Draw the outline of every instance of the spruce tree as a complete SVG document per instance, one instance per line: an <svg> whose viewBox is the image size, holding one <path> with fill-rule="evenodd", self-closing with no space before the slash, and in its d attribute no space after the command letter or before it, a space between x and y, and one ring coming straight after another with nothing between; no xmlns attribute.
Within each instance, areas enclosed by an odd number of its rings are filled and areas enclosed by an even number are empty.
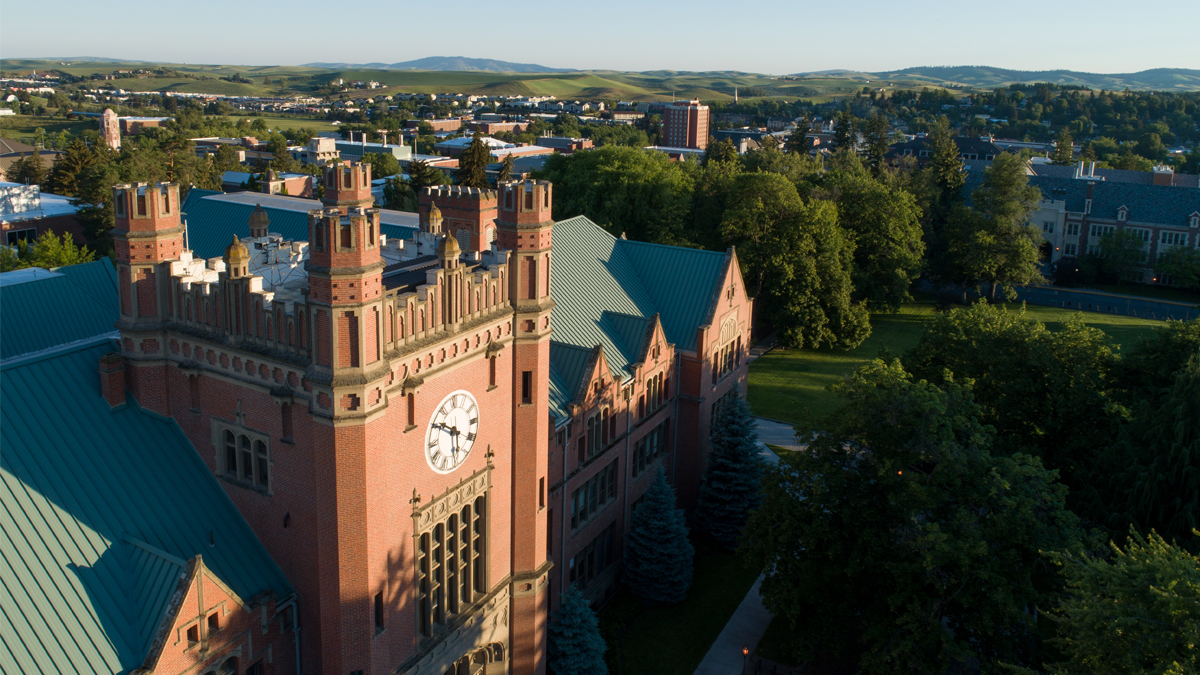
<svg viewBox="0 0 1200 675"><path fill-rule="evenodd" d="M694 550L689 540L683 510L676 507L675 493L666 480L664 470L659 466L653 483L631 515L624 554L624 580L638 596L654 602L673 604L683 600L692 582Z"/></svg>
<svg viewBox="0 0 1200 675"><path fill-rule="evenodd" d="M811 149L812 145L807 136L811 122L807 114L797 125L795 129L786 142L786 151L806 156Z"/></svg>
<svg viewBox="0 0 1200 675"><path fill-rule="evenodd" d="M512 180L515 167L515 161L511 153L506 155L502 161L497 180L498 183L501 183Z"/></svg>
<svg viewBox="0 0 1200 675"><path fill-rule="evenodd" d="M561 596L561 602L550 623L548 657L549 671L555 675L607 675L607 667L603 657L607 647L600 634L598 620L589 603L580 591L572 583Z"/></svg>
<svg viewBox="0 0 1200 675"><path fill-rule="evenodd" d="M486 167L490 160L490 151L481 134L476 131L471 142L459 157L459 166L455 174L455 178L458 184L466 187L485 188L489 187L486 175Z"/></svg>
<svg viewBox="0 0 1200 675"><path fill-rule="evenodd" d="M734 549L751 510L757 506L760 499L759 490L762 470L755 426L748 407L741 397L737 397L720 406L711 426L711 454L695 513L696 525L727 548Z"/></svg>
<svg viewBox="0 0 1200 675"><path fill-rule="evenodd" d="M1055 141L1055 148L1051 155L1052 163L1056 165L1069 165L1073 164L1073 140L1068 128L1064 127L1060 132Z"/></svg>

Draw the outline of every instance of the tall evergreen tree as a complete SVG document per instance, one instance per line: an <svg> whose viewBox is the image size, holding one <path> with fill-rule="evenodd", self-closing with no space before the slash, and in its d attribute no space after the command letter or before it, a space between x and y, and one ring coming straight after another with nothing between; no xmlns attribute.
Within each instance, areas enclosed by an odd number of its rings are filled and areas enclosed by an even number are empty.
<svg viewBox="0 0 1200 675"><path fill-rule="evenodd" d="M458 156L459 164L455 174L456 183L467 187L484 188L490 187L486 175L486 167L490 160L490 151L481 134L477 131L465 150Z"/></svg>
<svg viewBox="0 0 1200 675"><path fill-rule="evenodd" d="M80 137L69 143L52 167L47 180L47 190L54 194L69 196L75 196L78 190L79 177L82 172L97 161L97 155Z"/></svg>
<svg viewBox="0 0 1200 675"><path fill-rule="evenodd" d="M889 146L889 126L886 116L877 113L869 119L864 129L865 135L867 162L876 178L884 172L884 157Z"/></svg>
<svg viewBox="0 0 1200 675"><path fill-rule="evenodd" d="M511 153L505 156L501 163L497 179L497 184L512 180L515 169L515 161Z"/></svg>
<svg viewBox="0 0 1200 675"><path fill-rule="evenodd" d="M848 112L840 112L835 117L835 122L833 143L837 149L848 148L855 151L857 145L853 118Z"/></svg>
<svg viewBox="0 0 1200 675"><path fill-rule="evenodd" d="M754 421L746 404L739 395L720 405L711 425L711 451L695 514L697 526L729 549L734 549L751 510L759 505L760 497L759 492L762 469Z"/></svg>
<svg viewBox="0 0 1200 675"><path fill-rule="evenodd" d="M1063 127L1055 140L1055 147L1051 155L1052 163L1056 165L1070 165L1074 162L1073 151L1073 140L1068 127Z"/></svg>
<svg viewBox="0 0 1200 675"><path fill-rule="evenodd" d="M444 184L446 182L444 173L435 167L429 165L427 161L423 160L413 160L408 165L407 170L410 177L409 182L412 189L415 193L419 194L420 190L425 187Z"/></svg>
<svg viewBox="0 0 1200 675"><path fill-rule="evenodd" d="M794 131L789 137L785 147L788 152L804 154L807 155L811 149L812 145L808 138L807 134L811 121L806 114L797 125Z"/></svg>
<svg viewBox="0 0 1200 675"><path fill-rule="evenodd" d="M962 199L961 191L965 183L965 175L960 150L953 139L948 119L943 116L938 118L929 135L931 157L926 169L930 173L935 191L935 203L943 210Z"/></svg>
<svg viewBox="0 0 1200 675"><path fill-rule="evenodd" d="M600 634L598 620L588 601L573 583L562 593L559 608L554 614L549 627L548 666L552 675L607 675L607 666L603 657L607 647Z"/></svg>
<svg viewBox="0 0 1200 675"><path fill-rule="evenodd" d="M32 185L41 185L46 182L48 173L39 151L35 150L31 155L23 156L11 165L7 173L10 182Z"/></svg>
<svg viewBox="0 0 1200 675"><path fill-rule="evenodd" d="M692 582L694 550L689 540L683 510L676 507L675 492L666 481L664 470L659 466L653 483L631 515L624 554L624 579L636 594L650 601L671 604L683 601Z"/></svg>

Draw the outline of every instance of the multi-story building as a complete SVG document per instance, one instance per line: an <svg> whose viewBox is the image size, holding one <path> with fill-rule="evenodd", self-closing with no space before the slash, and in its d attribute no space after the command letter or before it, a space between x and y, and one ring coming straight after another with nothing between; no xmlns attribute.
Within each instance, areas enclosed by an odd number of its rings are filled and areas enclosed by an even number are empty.
<svg viewBox="0 0 1200 675"><path fill-rule="evenodd" d="M381 215L370 199L370 166L326 165L322 206L308 212L308 240L285 245L272 232L268 209L254 208L247 221L227 221L230 242L220 258L198 260L186 246L177 185L123 185L114 190L119 353L109 358L140 410L178 429L223 489L293 588L297 620L279 628L297 633L303 673L392 673L457 672L544 674L547 623L556 594L573 581L599 600L613 585L630 507L647 488L656 465L664 468L685 506L694 500L708 454L708 422L723 398L744 388L751 304L743 288L736 255L618 240L582 216L555 223L551 184L542 181L505 182L496 191L425 189L419 230L410 238L381 238ZM222 206L244 219L249 205L206 196L204 229L212 229Z"/></svg>
<svg viewBox="0 0 1200 675"><path fill-rule="evenodd" d="M1200 248L1200 189L1174 177L1169 170L1161 169L1155 172L1110 172L1080 163L1074 167L1035 165L1030 168L1029 183L1040 190L1043 196L1038 208L1030 217L1030 222L1040 229L1048 245L1050 261L1056 264L1064 260L1073 260L1083 255L1100 253L1100 239L1106 234L1126 230L1137 233L1143 243L1146 267L1133 272L1129 281L1171 284L1171 278L1153 273L1153 264L1159 254L1172 247ZM964 191L968 195L982 178L982 171L972 169Z"/></svg>
<svg viewBox="0 0 1200 675"><path fill-rule="evenodd" d="M665 108L663 116L663 146L697 149L706 149L708 143L710 114L708 106L701 105L699 100L695 99L689 101L677 101Z"/></svg>

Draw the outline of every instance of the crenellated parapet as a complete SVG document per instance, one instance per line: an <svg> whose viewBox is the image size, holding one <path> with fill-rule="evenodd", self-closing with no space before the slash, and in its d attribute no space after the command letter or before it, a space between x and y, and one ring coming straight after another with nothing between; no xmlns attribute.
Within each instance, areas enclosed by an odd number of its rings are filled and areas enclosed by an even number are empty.
<svg viewBox="0 0 1200 675"><path fill-rule="evenodd" d="M497 213L498 195L497 190L458 186L439 185L422 188L418 196L421 231L439 234L449 234L457 239L461 248L466 251L486 251L495 240L495 221Z"/></svg>

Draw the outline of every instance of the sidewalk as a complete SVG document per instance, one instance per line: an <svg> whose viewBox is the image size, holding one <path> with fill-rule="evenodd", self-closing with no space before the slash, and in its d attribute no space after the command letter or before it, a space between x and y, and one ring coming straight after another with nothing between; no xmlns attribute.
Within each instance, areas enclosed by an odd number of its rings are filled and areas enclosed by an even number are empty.
<svg viewBox="0 0 1200 675"><path fill-rule="evenodd" d="M743 648L747 648L752 655L773 616L764 608L759 591L762 577L760 576L715 641L696 670L694 675L740 675L744 664Z"/></svg>

